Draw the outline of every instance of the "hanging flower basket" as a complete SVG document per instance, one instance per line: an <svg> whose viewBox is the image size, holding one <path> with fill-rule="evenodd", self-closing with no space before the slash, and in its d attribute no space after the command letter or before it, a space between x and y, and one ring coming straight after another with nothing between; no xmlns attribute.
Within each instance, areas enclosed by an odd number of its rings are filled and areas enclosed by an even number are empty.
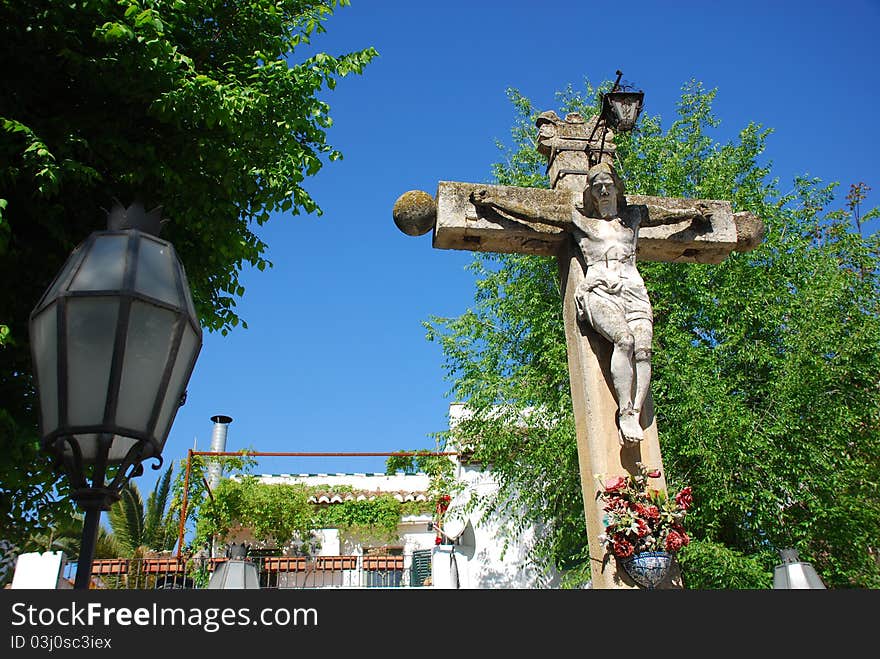
<svg viewBox="0 0 880 659"><path fill-rule="evenodd" d="M600 486L596 497L603 502L605 532L599 536L607 552L618 561L618 565L641 587L652 589L668 576L673 554L689 543L689 537L681 524L692 503L691 487L685 487L672 498L665 491L648 487L649 479L660 478L659 469L652 469L639 462L637 473L608 478L597 474Z"/></svg>
<svg viewBox="0 0 880 659"><path fill-rule="evenodd" d="M624 559L619 559L621 565L628 575L638 584L647 589L653 589L667 578L672 562L672 555L664 551L649 551L636 554Z"/></svg>

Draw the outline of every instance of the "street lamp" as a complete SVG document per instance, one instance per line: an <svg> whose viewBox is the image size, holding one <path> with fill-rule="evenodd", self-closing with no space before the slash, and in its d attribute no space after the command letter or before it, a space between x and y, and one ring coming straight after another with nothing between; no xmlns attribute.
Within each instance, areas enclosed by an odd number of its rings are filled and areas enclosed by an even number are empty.
<svg viewBox="0 0 880 659"><path fill-rule="evenodd" d="M226 554L228 560L219 564L210 579L206 589L260 589L259 576L256 566L247 557L249 546L242 544L233 544L228 547Z"/></svg>
<svg viewBox="0 0 880 659"><path fill-rule="evenodd" d="M622 71L616 71L617 78L611 91L602 96L602 102L601 117L610 129L620 132L630 131L634 128L643 106L644 92L627 90L620 86Z"/></svg>
<svg viewBox="0 0 880 659"><path fill-rule="evenodd" d="M631 90L628 85L622 86L620 82L622 75L622 71L616 70L617 77L610 92L602 94L599 120L595 124L590 137L590 143L600 123L603 125L602 139L595 161L600 162L604 153L604 148L607 130L610 129L619 133L628 132L634 129L643 107L644 97L644 92Z"/></svg>
<svg viewBox="0 0 880 659"><path fill-rule="evenodd" d="M160 208L147 213L139 202L125 208L117 203L108 215L108 230L93 232L72 254L31 313L29 327L32 356L40 406L41 445L71 480L71 497L85 513L75 588L88 589L101 512L118 500L126 481L143 473L142 461L156 459L155 470L162 466L161 453L177 411L183 400L203 339L183 266L170 242L157 238L161 224Z"/></svg>
<svg viewBox="0 0 880 659"><path fill-rule="evenodd" d="M810 563L800 561L796 549L782 549L780 553L783 563L775 567L773 585L773 589L825 589L826 587L814 568Z"/></svg>

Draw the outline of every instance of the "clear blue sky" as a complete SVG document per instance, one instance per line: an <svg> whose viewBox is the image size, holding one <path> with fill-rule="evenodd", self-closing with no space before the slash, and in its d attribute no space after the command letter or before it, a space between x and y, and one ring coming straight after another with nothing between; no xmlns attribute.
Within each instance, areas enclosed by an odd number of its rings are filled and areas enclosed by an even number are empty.
<svg viewBox="0 0 880 659"><path fill-rule="evenodd" d="M876 118L880 80L875 44L880 24L880 4L876 0L752 2L626 2L602 10L599 2L442 1L354 0L326 22L327 33L314 38L314 48L336 55L373 45L380 54L361 75L342 79L335 90L326 94L334 121L327 140L345 155L305 183L324 215L276 216L260 231L274 269L244 272L245 295L237 309L250 326L225 336L205 332L203 350L164 451L166 462L183 458L190 447L208 451L215 413L232 416L226 448L304 452L390 451L434 446L430 434L447 428L449 382L445 381L440 346L426 341L422 322L432 315L450 316L462 314L473 302L473 279L465 270L470 253L432 249L430 234L410 238L395 228L390 211L399 195L414 188L434 194L439 180L490 182L490 165L501 157L495 141L508 141L514 114L505 90L516 87L543 110L557 109L556 91L614 79L615 70L645 92L645 111L670 126L683 84L693 78L718 91L714 110L723 123L713 137L725 143L751 121L773 129L765 156L784 191L799 173L839 182L841 201L851 183L863 181L874 188L869 205L880 200L880 123ZM256 473L383 471L385 458L263 459ZM157 474L149 469L136 483L146 492Z"/></svg>

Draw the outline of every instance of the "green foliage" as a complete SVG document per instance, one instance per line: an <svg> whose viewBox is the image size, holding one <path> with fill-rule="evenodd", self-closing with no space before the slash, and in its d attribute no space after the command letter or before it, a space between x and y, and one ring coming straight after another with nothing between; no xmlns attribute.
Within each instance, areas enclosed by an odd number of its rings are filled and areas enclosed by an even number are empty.
<svg viewBox="0 0 880 659"><path fill-rule="evenodd" d="M296 51L325 29L324 24L346 0L258 0L185 2L181 0L0 0L0 213L0 337L0 407L17 425L12 439L2 432L1 443L21 442L18 459L0 472L0 494L29 512L13 520L2 535L20 544L31 529L36 530L35 508L55 483L37 449L35 395L31 373L27 324L30 311L74 247L95 230L107 229L105 213L116 198L126 205L139 198L148 209L161 205L168 222L163 232L184 262L202 326L224 333L246 322L236 314L236 299L245 294L239 275L244 267L267 268L266 245L253 231L273 214L321 213L304 186L307 178L317 174L325 162L342 157L325 139L331 120L329 104L319 98L343 76L360 73L377 53L372 48L336 55L321 53L298 57ZM34 486L29 469L43 473Z"/></svg>
<svg viewBox="0 0 880 659"><path fill-rule="evenodd" d="M313 506L308 500L311 490L301 485L274 485L261 484L255 477L247 476L240 479L222 479L208 500L203 503L197 523L194 544L198 546L213 538L222 543L237 526L251 529L254 538L271 545L282 547L296 538L305 538L314 527L315 520Z"/></svg>
<svg viewBox="0 0 880 659"><path fill-rule="evenodd" d="M52 470L49 458L40 452L35 428L18 422L11 412L0 408L0 453L4 456L0 463L0 538L8 541L17 547L19 552L42 551L39 538L51 535L53 526L67 522L76 514L72 501L66 496L69 491L68 483Z"/></svg>
<svg viewBox="0 0 880 659"><path fill-rule="evenodd" d="M419 451L415 451L416 455L408 455L390 456L386 461L386 473L391 476L399 471L407 474L424 473L429 476L429 498L436 498L442 495L454 493L457 487L454 464L449 456L435 454L444 452L442 448L438 450L423 449ZM445 446L445 433L437 433L438 446Z"/></svg>
<svg viewBox="0 0 880 659"><path fill-rule="evenodd" d="M315 530L325 528L338 528L347 538L365 543L384 543L398 539L398 527L403 515L425 512L431 508L431 504L412 502L402 503L388 493L361 500L354 499L331 505L321 505L310 502L310 498L317 493L332 490L334 494L353 493L350 487L311 486L302 484L276 484L260 483L254 476L222 479L209 498L201 503L193 546L203 546L211 540L222 543L228 541L238 530L249 529L254 540L260 546L280 549L307 541Z"/></svg>
<svg viewBox="0 0 880 659"><path fill-rule="evenodd" d="M880 491L875 466L880 458L880 235L866 231L877 210L860 213L867 186L853 186L844 206L835 208L835 186L799 177L790 193L780 193L769 166L759 162L770 131L752 123L726 144L718 144L709 134L719 123L710 110L715 94L693 81L684 86L677 119L664 131L659 117L642 116L638 130L617 140L619 163L629 193L731 200L736 211L751 211L767 224L766 239L755 251L732 255L719 265L640 263L655 310L653 395L669 488L691 485L695 499L687 530L696 540L717 545L766 566L765 554L791 546L812 562L828 586L879 587L880 570L873 557L880 532ZM552 559L561 570L573 570L584 558L585 533L556 266L551 259L517 255L476 254L471 268L476 278L475 306L456 318L431 318L426 324L429 339L440 343L453 396L475 412L457 431L485 463L491 463L505 496L526 508L528 520L546 524L535 553ZM546 187L545 162L533 149L535 108L516 91L509 92L518 114L513 128L514 147L493 170L498 183ZM560 114L575 110L590 117L595 90L588 83L585 97L568 90L559 95ZM723 584L697 559L689 561L683 577L686 584ZM722 587L741 587L732 579Z"/></svg>
<svg viewBox="0 0 880 659"><path fill-rule="evenodd" d="M172 550L177 540L178 530L177 521L179 517L168 507L173 466L167 469L156 483L144 506L137 484L128 482L121 492L121 499L109 508L108 519L120 556L132 557L139 552L151 550L156 551Z"/></svg>
<svg viewBox="0 0 880 659"><path fill-rule="evenodd" d="M403 505L391 495L386 494L367 500L358 501L354 500L328 506L321 508L316 528L338 528L348 537L358 541L362 544L382 544L398 539L398 529L403 513Z"/></svg>
<svg viewBox="0 0 880 659"><path fill-rule="evenodd" d="M76 560L79 556L81 544L84 515L79 512L73 512L68 516L56 515L48 526L29 537L27 547L18 553L32 552L63 551L69 560ZM119 556L120 548L116 538L103 527L99 526L95 549L95 558L114 558Z"/></svg>
<svg viewBox="0 0 880 659"><path fill-rule="evenodd" d="M184 524L184 533L194 530L195 522L199 519L202 506L213 495L208 493L208 468L213 465L219 465L221 472L230 477L247 474L256 464L255 458L251 457L248 450L241 450L238 455L214 457L199 455L191 455L179 461L179 469L171 487L171 501L168 509L174 512L179 535L181 515L185 515ZM185 502L186 508L185 514L183 508Z"/></svg>
<svg viewBox="0 0 880 659"><path fill-rule="evenodd" d="M713 589L768 589L772 587L772 567L779 562L779 556L768 552L751 555L746 555L722 544L708 541L693 541L677 555L677 560L686 580L685 586L690 589L702 590Z"/></svg>

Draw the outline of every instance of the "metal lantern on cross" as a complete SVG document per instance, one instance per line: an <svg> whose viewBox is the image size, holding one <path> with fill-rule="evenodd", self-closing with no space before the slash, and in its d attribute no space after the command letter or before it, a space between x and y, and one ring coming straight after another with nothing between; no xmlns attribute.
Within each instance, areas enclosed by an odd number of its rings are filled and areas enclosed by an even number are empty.
<svg viewBox="0 0 880 659"><path fill-rule="evenodd" d="M642 109L644 100L644 92L626 89L620 85L622 71L616 70L617 77L611 91L601 95L601 108L598 121L594 124L594 128L589 140L590 144L599 125L603 125L601 144L596 153L591 154L591 161L594 165L601 160L605 152L606 131L610 130L620 133L632 131L635 127Z"/></svg>
<svg viewBox="0 0 880 659"><path fill-rule="evenodd" d="M178 409L182 403L202 342L202 331L196 315L184 269L171 243L158 237L161 220L158 209L148 212L137 202L126 209L117 203L108 215L108 230L93 232L71 255L30 315L30 342L39 398L42 446L70 478L72 499L86 512L76 586L87 588L100 511L109 509L128 479L143 474L143 461L152 458L161 466L161 453Z"/></svg>
<svg viewBox="0 0 880 659"><path fill-rule="evenodd" d="M618 132L624 132L631 131L635 126L642 109L644 97L644 92L616 90L603 95L601 115L609 128Z"/></svg>

